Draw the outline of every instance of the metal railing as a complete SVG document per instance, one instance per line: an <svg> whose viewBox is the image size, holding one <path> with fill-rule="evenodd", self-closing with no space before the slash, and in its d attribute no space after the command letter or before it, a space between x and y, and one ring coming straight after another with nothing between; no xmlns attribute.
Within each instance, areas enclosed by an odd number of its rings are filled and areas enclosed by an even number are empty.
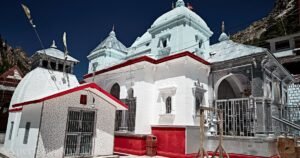
<svg viewBox="0 0 300 158"><path fill-rule="evenodd" d="M283 109L282 110L282 119L283 119L297 126L300 126L300 106L297 106L285 105ZM287 124L284 124L282 128L284 130L282 131L288 134L299 135L300 135L300 133L299 129L295 128L292 127Z"/></svg>
<svg viewBox="0 0 300 158"><path fill-rule="evenodd" d="M216 102L216 106L218 109L223 111L223 135L232 136L242 136L251 137L255 135L255 128L256 126L255 121L256 113L255 104L253 100L254 99L246 98L240 98L240 99L218 100Z"/></svg>

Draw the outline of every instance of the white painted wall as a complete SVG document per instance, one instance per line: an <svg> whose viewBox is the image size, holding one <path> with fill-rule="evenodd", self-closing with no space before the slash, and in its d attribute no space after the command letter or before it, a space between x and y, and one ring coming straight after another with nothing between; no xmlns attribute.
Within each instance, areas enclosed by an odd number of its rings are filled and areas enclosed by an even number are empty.
<svg viewBox="0 0 300 158"><path fill-rule="evenodd" d="M155 65L145 62L121 68L107 73L101 74L95 76L95 82L109 92L114 83L118 83L121 87L120 98L122 99L127 97L127 92L130 88L134 88L134 94L137 99L136 116L136 123L135 134L151 134L151 125L198 125L194 118L195 110L195 100L193 92L194 83L198 80L202 83L205 89L208 89L208 81L209 67L189 58L180 58L168 62ZM165 115L165 99L167 95L164 96L165 91L170 91L167 89L176 90L172 94L172 113ZM208 107L208 91L205 94L205 102ZM91 82L91 77L85 81Z"/></svg>
<svg viewBox="0 0 300 158"><path fill-rule="evenodd" d="M35 153L36 146L38 133L39 129L40 114L41 108L40 103L36 103L38 104L32 104L27 106L23 108L22 112L10 113L7 132L5 143L5 148L12 152L18 157L25 157L27 158L34 157ZM26 122L30 122L31 124L29 132L28 141L27 145L23 143L25 132L25 130ZM8 139L10 130L11 121L14 121L14 126L11 140Z"/></svg>
<svg viewBox="0 0 300 158"><path fill-rule="evenodd" d="M46 101L45 103L42 121L41 132L39 139L38 147L37 152L37 157L49 158L58 157L63 157L64 153L65 137L65 129L66 131L68 109L73 108L88 109L97 110L95 133L93 147L93 156L109 155L113 155L114 133L114 128L115 110L116 108L105 100L93 94L83 90L57 98ZM80 105L80 94L88 95L88 101L87 105ZM92 97L96 98L95 99L95 108L92 107Z"/></svg>
<svg viewBox="0 0 300 158"><path fill-rule="evenodd" d="M35 152L36 148L40 122L41 107L41 103L37 103L39 104L33 104L26 106L24 106L22 112L22 116L20 120L20 124L19 126L17 139L15 141L14 152L18 158L19 157L34 158L35 156ZM25 134L25 127L27 122L30 122L30 126L27 144L23 144L23 142Z"/></svg>
<svg viewBox="0 0 300 158"><path fill-rule="evenodd" d="M170 36L170 40L167 46L171 48L171 53L176 53L186 51L195 52L198 47L199 49L198 41L196 41L196 36L197 36L203 41L203 45L200 49L207 53L205 54L208 55L209 47L210 43L209 38L204 35L199 31L188 25L181 24L170 29L164 30L157 34L152 34L152 40L150 45L152 54L158 54L158 53L161 48L158 47L159 43L159 40L163 37L169 34Z"/></svg>
<svg viewBox="0 0 300 158"><path fill-rule="evenodd" d="M17 132L19 127L21 115L23 113L19 112L15 112L13 113L9 113L9 115L7 127L5 138L5 140L4 147L9 150L12 151L14 151L14 143L12 142L15 142L17 136ZM11 127L11 122L14 122L14 125L11 138L10 140L9 138Z"/></svg>

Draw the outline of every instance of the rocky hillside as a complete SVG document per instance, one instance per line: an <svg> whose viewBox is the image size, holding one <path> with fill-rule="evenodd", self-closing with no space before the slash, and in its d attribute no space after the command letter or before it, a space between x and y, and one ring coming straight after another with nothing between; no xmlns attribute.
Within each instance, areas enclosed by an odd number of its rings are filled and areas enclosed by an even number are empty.
<svg viewBox="0 0 300 158"><path fill-rule="evenodd" d="M25 75L30 69L30 60L27 56L25 52L20 48L13 48L4 40L0 37L0 74L1 74L7 70L15 65L19 65L18 66Z"/></svg>
<svg viewBox="0 0 300 158"><path fill-rule="evenodd" d="M232 36L233 40L241 43L245 43L255 45L262 46L266 43L263 42L267 39L290 34L300 31L299 19L299 15L298 0L276 0L273 10L267 16L260 20L253 22L250 26L243 30L238 32Z"/></svg>

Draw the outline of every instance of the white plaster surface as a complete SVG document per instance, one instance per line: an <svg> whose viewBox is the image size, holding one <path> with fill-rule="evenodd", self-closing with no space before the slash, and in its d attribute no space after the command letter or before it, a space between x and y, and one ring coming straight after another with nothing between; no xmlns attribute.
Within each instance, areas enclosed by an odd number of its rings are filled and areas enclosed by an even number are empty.
<svg viewBox="0 0 300 158"><path fill-rule="evenodd" d="M42 96L48 95L54 93L58 91L63 90L74 87L79 85L79 83L75 75L71 74L65 74L61 72L46 69L38 67L28 73L21 81L18 85L15 91L11 100L10 107L15 104L40 98ZM69 83L66 81L69 80ZM65 80L66 82L62 81Z"/></svg>

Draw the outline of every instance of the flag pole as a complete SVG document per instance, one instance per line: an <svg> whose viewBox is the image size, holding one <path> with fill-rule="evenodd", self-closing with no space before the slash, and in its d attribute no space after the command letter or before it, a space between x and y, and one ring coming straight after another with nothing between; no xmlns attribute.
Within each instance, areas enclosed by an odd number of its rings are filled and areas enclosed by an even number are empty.
<svg viewBox="0 0 300 158"><path fill-rule="evenodd" d="M25 13L25 14L27 17L36 35L41 46L43 50L45 49L44 45L36 28L36 26L33 22L33 20L31 16L30 10L29 9L26 5L22 4L21 5L22 7ZM44 52L45 54L47 53L45 52Z"/></svg>

